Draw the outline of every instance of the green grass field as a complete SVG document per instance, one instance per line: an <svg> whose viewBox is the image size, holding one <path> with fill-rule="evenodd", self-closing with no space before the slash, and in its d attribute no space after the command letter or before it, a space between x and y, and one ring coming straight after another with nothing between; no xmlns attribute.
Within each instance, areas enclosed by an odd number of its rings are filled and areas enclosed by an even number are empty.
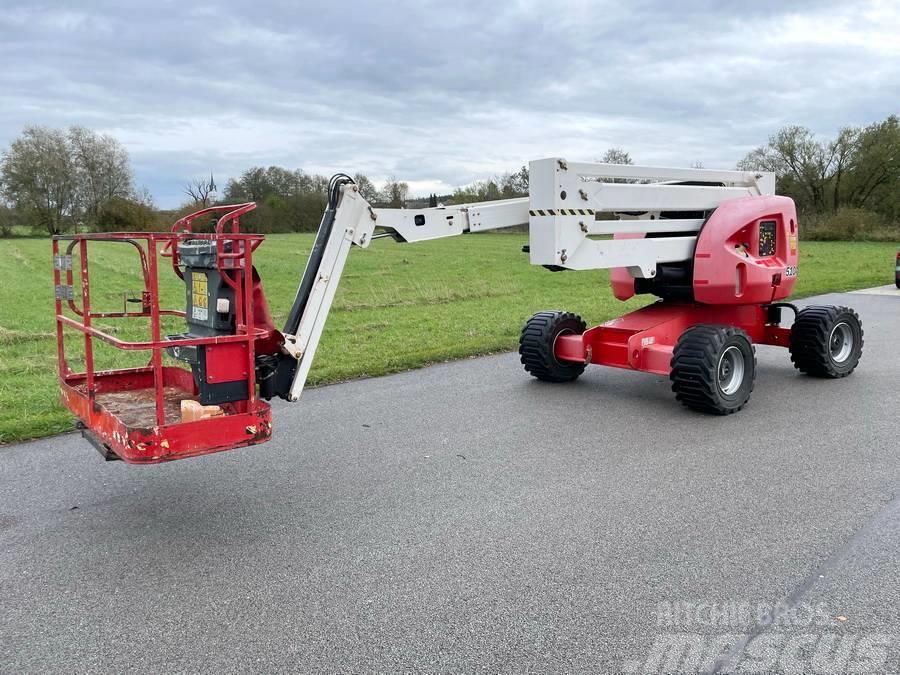
<svg viewBox="0 0 900 675"><path fill-rule="evenodd" d="M528 237L521 234L482 234L402 246L388 240L375 242L368 251L353 250L311 373L310 385L404 370L439 361L515 349L522 324L534 311L556 307L580 313L589 324L600 322L650 301L646 296L622 304L612 297L605 272L554 273L529 265L520 250ZM0 243L0 443L47 435L71 429L71 416L58 404L50 242L45 239L9 239ZM891 279L896 245L887 243L804 242L801 247L800 272L795 297L887 284ZM270 235L259 251L257 261L277 326L281 324L291 303L313 235ZM122 308L122 291L141 287L135 252L124 245L97 245L91 254L93 304L96 310ZM184 302L181 282L164 267L163 297L167 307L181 308ZM147 356L122 354L105 346L97 348L101 366L140 364ZM124 337L140 337L146 325L132 320L104 325ZM74 365L78 366L78 338L70 332ZM168 326L168 332L181 332L177 323Z"/></svg>

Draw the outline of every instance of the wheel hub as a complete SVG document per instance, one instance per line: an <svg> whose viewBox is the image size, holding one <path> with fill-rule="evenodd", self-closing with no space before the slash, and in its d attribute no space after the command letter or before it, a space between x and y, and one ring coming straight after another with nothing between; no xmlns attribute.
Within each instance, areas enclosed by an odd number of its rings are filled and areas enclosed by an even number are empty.
<svg viewBox="0 0 900 675"><path fill-rule="evenodd" d="M728 395L732 395L737 392L743 382L744 372L744 358L740 349L736 346L729 346L722 354L719 360L717 371L718 375L718 385L723 394Z"/></svg>
<svg viewBox="0 0 900 675"><path fill-rule="evenodd" d="M854 338L853 333L849 325L845 322L840 322L832 330L829 340L830 353L832 360L836 363L843 363L849 358L853 350L854 342Z"/></svg>

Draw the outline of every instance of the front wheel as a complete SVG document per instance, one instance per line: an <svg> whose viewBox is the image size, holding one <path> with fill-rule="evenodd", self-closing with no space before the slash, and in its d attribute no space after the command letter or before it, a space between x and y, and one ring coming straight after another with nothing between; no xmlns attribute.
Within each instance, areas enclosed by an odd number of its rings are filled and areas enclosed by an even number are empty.
<svg viewBox="0 0 900 675"><path fill-rule="evenodd" d="M855 311L848 307L828 306L811 306L801 309L791 329L789 348L791 359L795 367L804 373L812 376L832 379L845 377L854 371L861 357L863 342L863 332L860 320Z"/></svg>
<svg viewBox="0 0 900 675"><path fill-rule="evenodd" d="M756 361L754 347L744 330L729 326L709 325L696 325L684 330L673 351L670 379L677 399L691 409L714 414L727 415L738 411L747 403L754 385Z"/></svg>
<svg viewBox="0 0 900 675"><path fill-rule="evenodd" d="M519 343L519 351L521 362L528 373L541 380L552 382L563 382L572 381L582 374L585 368L584 363L557 360L554 353L556 339L563 334L582 334L586 328L585 322L576 314L559 311L543 311L536 314L528 320L522 330Z"/></svg>

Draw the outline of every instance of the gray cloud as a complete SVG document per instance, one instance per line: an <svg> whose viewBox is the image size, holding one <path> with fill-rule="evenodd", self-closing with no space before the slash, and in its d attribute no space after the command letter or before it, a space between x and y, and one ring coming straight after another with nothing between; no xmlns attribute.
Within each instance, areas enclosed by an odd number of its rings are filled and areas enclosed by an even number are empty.
<svg viewBox="0 0 900 675"><path fill-rule="evenodd" d="M0 10L0 144L5 145L27 124L83 124L118 136L130 150L139 183L148 186L162 207L180 202L179 185L188 177L214 171L219 182L253 164L277 164L318 172L365 171L378 180L396 174L422 191L466 183L549 154L591 160L613 145L625 147L639 163L685 165L698 160L711 167L728 167L780 126L799 122L827 135L848 124L864 124L900 111L900 11L894 2L686 2L404 2L346 5L262 1L208 5L162 2L133 6L115 2L7 3Z"/></svg>

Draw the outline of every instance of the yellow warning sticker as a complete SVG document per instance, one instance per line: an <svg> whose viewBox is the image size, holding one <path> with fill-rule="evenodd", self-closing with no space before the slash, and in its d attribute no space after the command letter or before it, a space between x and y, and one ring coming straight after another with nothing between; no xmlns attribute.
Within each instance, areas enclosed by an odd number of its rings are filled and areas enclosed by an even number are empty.
<svg viewBox="0 0 900 675"><path fill-rule="evenodd" d="M191 286L192 290L192 296L191 300L192 308L192 318L199 320L206 320L208 317L208 281L206 273L196 272L192 272Z"/></svg>

